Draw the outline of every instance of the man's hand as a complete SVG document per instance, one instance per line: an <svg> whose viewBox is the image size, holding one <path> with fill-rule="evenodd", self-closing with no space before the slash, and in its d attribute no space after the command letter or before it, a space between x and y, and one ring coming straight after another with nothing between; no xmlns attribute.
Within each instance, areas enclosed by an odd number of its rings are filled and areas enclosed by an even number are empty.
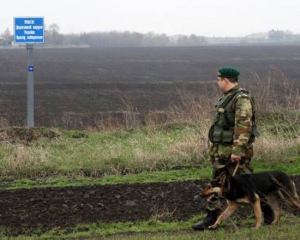
<svg viewBox="0 0 300 240"><path fill-rule="evenodd" d="M231 154L230 160L232 161L230 162L236 163L234 162L239 162L241 160L241 156L237 155Z"/></svg>

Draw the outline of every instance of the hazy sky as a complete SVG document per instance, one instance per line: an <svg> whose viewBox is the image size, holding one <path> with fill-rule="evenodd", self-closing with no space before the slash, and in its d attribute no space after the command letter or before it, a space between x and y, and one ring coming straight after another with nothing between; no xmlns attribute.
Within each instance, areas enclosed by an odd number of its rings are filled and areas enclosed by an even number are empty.
<svg viewBox="0 0 300 240"><path fill-rule="evenodd" d="M46 27L53 23L59 24L61 33L77 33L97 31L134 31L142 33L152 32L159 33L165 33L168 35L183 34L188 35L193 33L199 35L210 37L239 36L244 36L252 33L267 32L272 29L285 30L290 30L295 34L300 33L300 0L294 0L179 0L1 0L0 15L0 34L7 28L13 33L13 17L44 17Z"/></svg>

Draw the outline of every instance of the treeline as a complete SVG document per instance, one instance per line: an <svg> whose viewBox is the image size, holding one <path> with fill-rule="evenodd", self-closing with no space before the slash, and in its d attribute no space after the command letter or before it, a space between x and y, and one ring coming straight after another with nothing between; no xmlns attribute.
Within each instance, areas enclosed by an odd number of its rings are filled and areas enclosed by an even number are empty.
<svg viewBox="0 0 300 240"><path fill-rule="evenodd" d="M201 46L207 44L207 41L205 37L197 36L193 34L189 36L182 35L169 37L165 34L159 34L151 33L143 34L135 32L119 32L114 31L110 32L99 32L76 34L61 34L55 35L49 34L46 37L46 42L45 44L57 46L87 46L99 48L118 47L147 47L152 46L157 47L162 46Z"/></svg>
<svg viewBox="0 0 300 240"><path fill-rule="evenodd" d="M160 46L201 46L207 44L208 42L206 38L202 36L198 36L194 34L188 36L184 35L168 36L165 34L148 33L144 34L136 32L132 32L128 31L122 32L113 31L107 32L96 32L76 34L60 34L60 27L56 24L50 24L45 30L45 46L86 46L99 48L116 47L137 47ZM13 40L13 36L7 27L7 29L4 32L0 34L0 44L5 45L11 44Z"/></svg>

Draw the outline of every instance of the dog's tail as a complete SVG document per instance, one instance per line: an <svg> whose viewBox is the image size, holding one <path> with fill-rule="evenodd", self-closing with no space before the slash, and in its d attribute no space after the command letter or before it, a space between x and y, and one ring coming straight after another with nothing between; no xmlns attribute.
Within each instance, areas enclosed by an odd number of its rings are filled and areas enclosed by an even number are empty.
<svg viewBox="0 0 300 240"><path fill-rule="evenodd" d="M274 178L275 179L272 179L279 189L278 188L278 193L279 195L291 208L300 210L300 203L299 196L298 196L295 184L292 180L289 180L287 186L285 186L281 184Z"/></svg>

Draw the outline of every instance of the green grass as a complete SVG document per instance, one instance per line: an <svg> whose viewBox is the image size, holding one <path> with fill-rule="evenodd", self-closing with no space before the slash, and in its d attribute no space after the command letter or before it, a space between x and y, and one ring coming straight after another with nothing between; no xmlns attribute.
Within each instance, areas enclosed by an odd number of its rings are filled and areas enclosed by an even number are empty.
<svg viewBox="0 0 300 240"><path fill-rule="evenodd" d="M102 223L100 222L87 225L78 225L70 229L55 229L46 233L42 233L38 230L30 236L26 236L26 235L14 237L13 236L7 237L5 231L0 231L0 237L4 240L8 239L15 240L37 240L60 239L114 239L118 239L123 240L127 239L136 240L153 239L157 240L172 239L176 240L195 239L226 239L237 240L244 239L263 240L268 239L272 240L291 239L299 239L298 228L300 222L299 218L289 214L285 214L279 223L273 226L264 226L258 230L251 229L255 222L253 216L245 219L232 219L225 222L215 231L208 231L196 232L191 229L192 224L199 218L203 217L202 215L196 216L187 221L162 222L157 220L151 221L132 222L120 223Z"/></svg>
<svg viewBox="0 0 300 240"><path fill-rule="evenodd" d="M37 178L30 179L26 178L20 178L16 179L10 178L1 178L0 185L0 189L4 190L37 188L54 187L63 187L93 185L119 184L130 183L141 183L162 182L181 181L205 179L210 179L212 170L208 164L206 167L198 167L200 168L193 167L184 169L176 170L155 171L138 173L139 174L130 174L124 175L116 174L106 175L102 177L86 177L82 176L78 177L69 177L63 176L59 177ZM256 162L254 158L253 162L255 172L266 171L272 169L282 170L291 175L300 175L300 158L288 164L282 163L275 166L270 166L270 164L262 162Z"/></svg>
<svg viewBox="0 0 300 240"><path fill-rule="evenodd" d="M121 184L127 183L156 182L162 182L181 181L194 180L202 178L207 179L211 178L211 170L209 166L205 168L192 168L179 170L159 171L145 172L137 174L119 175L108 175L101 177L72 177L63 177L41 178L30 179L26 178L14 179L2 178L0 182L0 189L5 190L18 189L22 188L27 189L35 187L35 188L52 187L82 186L89 185Z"/></svg>
<svg viewBox="0 0 300 240"><path fill-rule="evenodd" d="M197 126L186 125L183 123L180 128L176 126L173 128L168 127L158 130L146 128L138 128L132 131L108 132L104 133L90 132L84 132L83 137L79 138L75 138L69 132L63 133L59 138L42 138L27 145L5 143L0 146L0 175L9 177L20 178L30 178L58 176L74 176L78 177L82 176L99 177L109 174L117 174L136 173L148 171L165 170L180 166L200 166L205 163L203 149L197 135Z"/></svg>

